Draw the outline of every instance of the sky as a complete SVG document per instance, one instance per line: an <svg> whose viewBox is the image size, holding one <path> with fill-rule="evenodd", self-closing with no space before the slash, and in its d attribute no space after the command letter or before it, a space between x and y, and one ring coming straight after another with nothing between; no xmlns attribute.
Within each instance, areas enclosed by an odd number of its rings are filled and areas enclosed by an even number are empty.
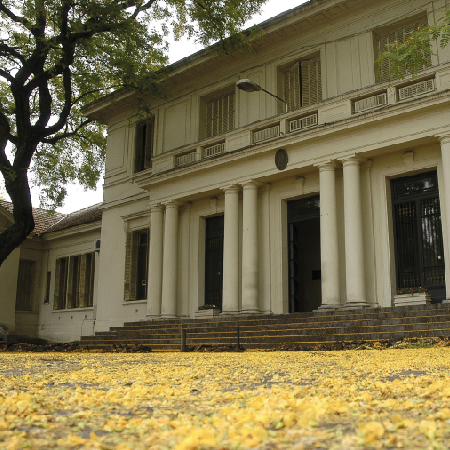
<svg viewBox="0 0 450 450"><path fill-rule="evenodd" d="M69 185L67 188L68 194L66 197L63 207L56 210L59 212L67 214L102 201L102 180L100 180L95 191L90 190L86 191L79 185ZM260 23L283 12L296 7L307 1L305 0L270 0L263 6L261 14L255 16L247 23L247 27ZM173 63L200 50L202 47L194 42L185 39L178 42L171 42L169 49L169 62ZM39 207L39 188L36 187L32 189L32 203L34 207Z"/></svg>

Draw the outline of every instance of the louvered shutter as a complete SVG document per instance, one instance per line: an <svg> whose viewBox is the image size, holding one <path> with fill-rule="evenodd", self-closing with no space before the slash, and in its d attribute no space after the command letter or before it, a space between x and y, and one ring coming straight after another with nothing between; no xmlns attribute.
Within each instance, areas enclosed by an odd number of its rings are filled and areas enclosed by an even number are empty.
<svg viewBox="0 0 450 450"><path fill-rule="evenodd" d="M300 75L300 61L291 66L288 70L284 72L284 87L285 85L284 93L285 99L287 106L288 111L299 109L301 106L301 98Z"/></svg>
<svg viewBox="0 0 450 450"><path fill-rule="evenodd" d="M399 28L379 36L377 37L378 45L378 50L377 58L381 57L383 53L389 51L393 43L403 44L411 33L417 30L421 27L428 26L427 19L422 20ZM389 81L390 77L389 76L391 67L390 58L384 58L381 69L381 73L378 73L378 81L383 81L381 82ZM423 56L427 62L423 67L423 68L431 66L431 53L424 53Z"/></svg>
<svg viewBox="0 0 450 450"><path fill-rule="evenodd" d="M89 275L89 285L87 301L86 306L91 307L89 306L93 306L94 287L95 269L95 253L91 253L89 258L88 257L87 271Z"/></svg>
<svg viewBox="0 0 450 450"><path fill-rule="evenodd" d="M143 140L144 127L142 123L138 123L136 126L135 137L135 172L139 172L143 170L143 153L144 149Z"/></svg>
<svg viewBox="0 0 450 450"><path fill-rule="evenodd" d="M153 151L154 131L154 126L155 122L153 118L147 121L145 129L146 130L145 135L145 139L144 162L144 169L152 168L152 155Z"/></svg>
<svg viewBox="0 0 450 450"><path fill-rule="evenodd" d="M55 281L54 300L54 304L53 308L54 310L61 309L60 307L61 297L61 291L60 287L61 281L61 259L57 259L56 261L55 274Z"/></svg>
<svg viewBox="0 0 450 450"><path fill-rule="evenodd" d="M16 305L15 309L19 311L32 311L32 290L31 290L33 279L33 274L34 262L26 260L19 260L19 268L17 281L16 300Z"/></svg>
<svg viewBox="0 0 450 450"><path fill-rule="evenodd" d="M67 308L73 308L75 303L74 292L74 281L76 282L76 280L74 280L74 266L75 266L74 261L75 257L70 257L69 259L68 270L68 282L67 287L68 285L67 291L68 289L67 296Z"/></svg>
<svg viewBox="0 0 450 450"><path fill-rule="evenodd" d="M78 284L78 305L76 306L82 307L87 307L87 302L86 302L88 283L86 267L87 263L87 255L84 254L80 256L79 281Z"/></svg>
<svg viewBox="0 0 450 450"><path fill-rule="evenodd" d="M206 137L211 137L222 134L234 129L234 92L231 92L222 96L214 98L207 102L206 109Z"/></svg>
<svg viewBox="0 0 450 450"><path fill-rule="evenodd" d="M125 281L125 295L124 297L125 301L132 301L136 299L136 289L137 267L137 253L139 241L136 234L130 231L127 235L126 258Z"/></svg>
<svg viewBox="0 0 450 450"><path fill-rule="evenodd" d="M320 57L314 59L301 62L301 80L302 102L303 107L314 104L322 100L321 71Z"/></svg>

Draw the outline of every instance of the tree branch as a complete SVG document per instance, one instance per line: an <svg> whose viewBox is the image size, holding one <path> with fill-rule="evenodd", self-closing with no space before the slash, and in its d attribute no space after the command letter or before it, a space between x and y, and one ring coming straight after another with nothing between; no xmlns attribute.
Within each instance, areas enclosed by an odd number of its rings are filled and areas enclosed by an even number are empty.
<svg viewBox="0 0 450 450"><path fill-rule="evenodd" d="M15 78L13 76L3 69L0 69L0 77L2 77L6 79L8 81L12 83L16 82L15 81Z"/></svg>
<svg viewBox="0 0 450 450"><path fill-rule="evenodd" d="M3 0L0 0L0 11L4 12L4 14L15 22L23 25L24 26L28 29L29 29L30 23L28 20L20 16L15 15L12 11L3 4Z"/></svg>
<svg viewBox="0 0 450 450"><path fill-rule="evenodd" d="M21 63L25 63L25 58L16 50L14 48L2 43L0 43L0 52L4 52L5 55L9 55L13 57L14 58L18 59Z"/></svg>
<svg viewBox="0 0 450 450"><path fill-rule="evenodd" d="M61 140L66 138L71 137L77 134L79 130L83 128L87 125L93 121L90 119L86 119L86 120L80 123L75 129L70 132L68 132L55 136L51 138L46 138L42 139L42 142L46 144L55 144Z"/></svg>

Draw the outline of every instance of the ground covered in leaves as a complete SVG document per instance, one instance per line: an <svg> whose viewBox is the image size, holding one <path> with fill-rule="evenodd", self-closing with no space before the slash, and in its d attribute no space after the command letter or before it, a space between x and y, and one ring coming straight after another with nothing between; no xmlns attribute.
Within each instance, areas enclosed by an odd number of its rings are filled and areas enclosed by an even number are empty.
<svg viewBox="0 0 450 450"><path fill-rule="evenodd" d="M410 349L360 350L332 352L160 353L131 354L127 353L0 353L0 449L91 449L231 449L240 448L279 449L324 449L383 448L446 449L450 447L450 347Z"/></svg>

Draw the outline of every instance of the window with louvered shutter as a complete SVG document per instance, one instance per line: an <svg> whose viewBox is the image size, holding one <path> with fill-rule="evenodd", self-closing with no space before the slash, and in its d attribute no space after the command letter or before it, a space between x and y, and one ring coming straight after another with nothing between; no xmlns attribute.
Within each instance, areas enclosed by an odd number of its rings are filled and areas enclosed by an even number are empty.
<svg viewBox="0 0 450 450"><path fill-rule="evenodd" d="M152 167L152 160L154 137L154 130L155 122L154 117L146 121L136 124L135 151L135 173L148 169Z"/></svg>
<svg viewBox="0 0 450 450"><path fill-rule="evenodd" d="M400 27L392 31L377 36L377 58L381 57L383 53L389 51L393 43L403 44L411 33L421 27L428 26L426 17L411 24ZM391 66L390 59L386 57L383 61L382 66L380 71L377 70L377 81L384 82L389 81L390 77L389 77ZM431 66L431 54L426 52L423 56L427 61L423 68Z"/></svg>
<svg viewBox="0 0 450 450"><path fill-rule="evenodd" d="M125 280L124 297L125 301L131 301L145 299L147 295L147 288L148 256L148 230L140 230L127 233L126 254Z"/></svg>
<svg viewBox="0 0 450 450"><path fill-rule="evenodd" d="M32 311L33 307L33 294L32 290L34 274L35 262L21 259L19 262L19 267L17 283L16 300L16 305L15 307L16 311Z"/></svg>
<svg viewBox="0 0 450 450"><path fill-rule="evenodd" d="M57 310L65 308L66 301L68 266L68 262L69 258L59 258L56 260L55 275L55 286L54 301L54 305L53 309Z"/></svg>
<svg viewBox="0 0 450 450"><path fill-rule="evenodd" d="M314 58L314 59L297 62L291 66L284 73L284 96L288 107L288 111L291 111L314 104L322 100L321 69L320 58Z"/></svg>
<svg viewBox="0 0 450 450"><path fill-rule="evenodd" d="M235 95L233 91L228 93L211 99L206 103L206 137L211 137L222 134L234 129L234 99Z"/></svg>

